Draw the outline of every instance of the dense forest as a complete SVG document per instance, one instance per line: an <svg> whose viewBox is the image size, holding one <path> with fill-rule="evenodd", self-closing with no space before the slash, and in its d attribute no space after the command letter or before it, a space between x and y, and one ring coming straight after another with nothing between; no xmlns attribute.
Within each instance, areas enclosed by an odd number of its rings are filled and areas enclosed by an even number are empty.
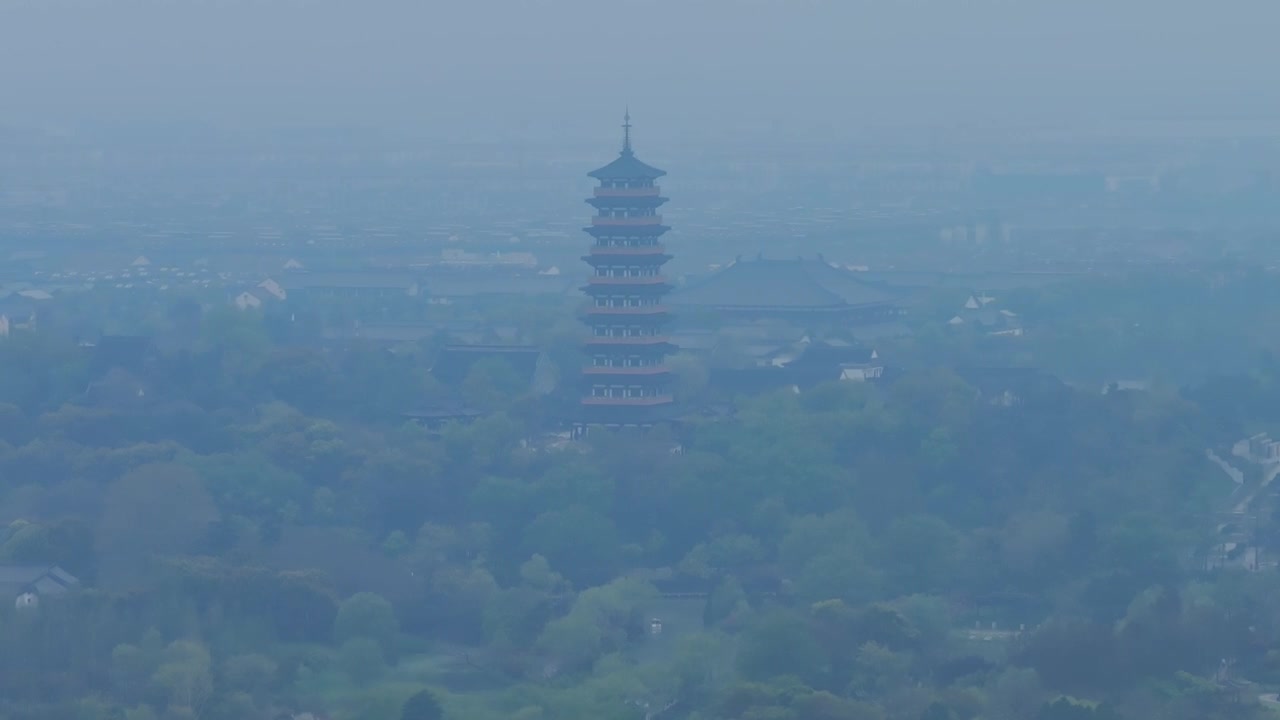
<svg viewBox="0 0 1280 720"><path fill-rule="evenodd" d="M1280 573L1204 568L1235 484L1205 456L1280 418L1280 387L1261 314L1236 313L1246 298L1224 295L1211 277L1128 285L1085 282L1021 295L1021 313L1045 331L998 341L945 328L945 304L916 311L914 338L894 345L892 378L733 397L733 412L647 432L594 433L580 443L549 433L548 402L499 364L478 364L458 388L443 388L430 374L433 340L407 352L300 342L297 322L186 299L127 307L105 301L64 313L106 314L120 328L153 335L145 350L79 343L69 332L13 331L0 349L0 566L58 566L80 581L66 596L0 605L0 718L250 719L301 715L359 719L1047 720L1265 718L1267 689L1280 683ZM562 378L572 374L572 315L536 308L493 310L488 322L534 322ZM994 360L1043 367L1072 382L1033 382L997 395L960 365ZM430 429L402 419L407 406L457 390L484 416ZM1110 351L1120 368L1174 381L1139 391L1098 392ZM1195 362L1207 339L1250 340L1230 360ZM713 391L689 380L685 395L709 398Z"/></svg>

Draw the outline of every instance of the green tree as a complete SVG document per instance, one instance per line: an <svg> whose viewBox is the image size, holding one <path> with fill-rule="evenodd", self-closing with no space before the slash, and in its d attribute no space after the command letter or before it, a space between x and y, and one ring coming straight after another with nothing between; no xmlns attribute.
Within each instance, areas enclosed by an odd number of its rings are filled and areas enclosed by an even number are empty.
<svg viewBox="0 0 1280 720"><path fill-rule="evenodd" d="M198 475L188 467L174 464L150 464L130 471L111 484L105 495L96 533L96 545L100 561L100 582L111 587L126 587L144 581L146 568L155 554L180 554L194 551L206 537L210 527L219 517L218 510Z"/></svg>
<svg viewBox="0 0 1280 720"><path fill-rule="evenodd" d="M404 704L401 711L401 720L443 720L444 714L443 708L433 692L429 690L422 690L410 697Z"/></svg>
<svg viewBox="0 0 1280 720"><path fill-rule="evenodd" d="M334 623L334 637L340 643L345 643L354 639L365 638L374 640L385 653L394 650L399 632L399 624L392 606L386 599L374 593L364 592L351 596L340 604Z"/></svg>
<svg viewBox="0 0 1280 720"><path fill-rule="evenodd" d="M781 609L774 609L754 618L743 631L738 652L738 667L746 679L762 681L784 676L794 676L811 683L818 683L825 663L822 649L815 638L810 625L800 615Z"/></svg>
<svg viewBox="0 0 1280 720"><path fill-rule="evenodd" d="M175 641L165 649L159 665L152 676L152 683L164 693L170 708L186 712L197 713L213 692L212 662L208 650L201 644L190 641Z"/></svg>
<svg viewBox="0 0 1280 720"><path fill-rule="evenodd" d="M275 686L279 664L263 654L252 653L232 656L222 662L221 671L221 678L226 687L232 690L245 692L251 697L257 699L262 698Z"/></svg>
<svg viewBox="0 0 1280 720"><path fill-rule="evenodd" d="M340 664L343 670L353 682L361 686L367 686L382 675L386 669L386 657L381 646L375 639L368 637L353 637L342 644L340 651Z"/></svg>

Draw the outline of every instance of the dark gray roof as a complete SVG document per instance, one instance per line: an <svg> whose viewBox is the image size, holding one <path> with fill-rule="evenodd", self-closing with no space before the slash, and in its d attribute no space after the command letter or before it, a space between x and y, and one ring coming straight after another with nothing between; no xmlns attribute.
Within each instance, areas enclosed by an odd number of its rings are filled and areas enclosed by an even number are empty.
<svg viewBox="0 0 1280 720"><path fill-rule="evenodd" d="M397 343L410 343L430 339L443 330L442 325L427 323L388 323L365 323L353 328L327 328L323 334L326 340L352 340L356 339L374 342Z"/></svg>
<svg viewBox="0 0 1280 720"><path fill-rule="evenodd" d="M874 323L852 327L849 331L853 338L862 342L874 342L878 340L889 338L898 338L912 335L911 329L902 322L890 321L891 322Z"/></svg>
<svg viewBox="0 0 1280 720"><path fill-rule="evenodd" d="M633 152L628 149L621 152L618 158L606 165L596 170L589 172L588 176L598 179L636 179L651 180L664 176L666 172L643 162L636 158Z"/></svg>
<svg viewBox="0 0 1280 720"><path fill-rule="evenodd" d="M298 272L282 275L278 283L287 290L304 290L310 288L394 289L410 290L416 283L412 275L397 273L367 272Z"/></svg>
<svg viewBox="0 0 1280 720"><path fill-rule="evenodd" d="M460 272L452 274L443 274L424 278L423 287L426 294L431 297L446 297L455 298L509 295L539 295L562 294L575 287L579 280L578 276L569 274L561 275L477 273Z"/></svg>
<svg viewBox="0 0 1280 720"><path fill-rule="evenodd" d="M26 592L34 592L40 595L57 595L65 593L79 585L79 580L57 566L37 565L0 565L0 593L16 595Z"/></svg>
<svg viewBox="0 0 1280 720"><path fill-rule="evenodd" d="M833 367L837 367L841 365L864 364L871 363L875 358L873 349L864 345L842 344L819 341L808 344L798 358L789 365L800 367L822 365Z"/></svg>
<svg viewBox="0 0 1280 720"><path fill-rule="evenodd" d="M851 271L834 267L824 261L807 259L787 260L758 259L751 261L739 261L700 281L672 293L670 303L674 306L699 307L769 307L783 309L832 308L883 305L895 301L893 296L862 281Z"/></svg>

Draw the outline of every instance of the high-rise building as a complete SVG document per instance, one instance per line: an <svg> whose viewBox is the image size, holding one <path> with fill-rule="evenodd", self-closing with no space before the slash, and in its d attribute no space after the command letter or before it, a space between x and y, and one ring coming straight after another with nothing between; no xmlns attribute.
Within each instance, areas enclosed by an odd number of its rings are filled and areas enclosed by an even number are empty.
<svg viewBox="0 0 1280 720"><path fill-rule="evenodd" d="M661 270L670 257L660 239L668 229L658 211L666 201L655 181L667 173L639 160L632 150L630 114L625 115L623 146L618 158L587 175L600 182L587 202L597 210L585 230L594 240L585 260L593 272L583 289L589 300L582 317L590 332L583 345L588 359L583 369L583 391L576 430L583 432L590 427L645 427L669 419L673 404L671 377L665 357L674 350L664 329L671 317L663 298L671 288Z"/></svg>

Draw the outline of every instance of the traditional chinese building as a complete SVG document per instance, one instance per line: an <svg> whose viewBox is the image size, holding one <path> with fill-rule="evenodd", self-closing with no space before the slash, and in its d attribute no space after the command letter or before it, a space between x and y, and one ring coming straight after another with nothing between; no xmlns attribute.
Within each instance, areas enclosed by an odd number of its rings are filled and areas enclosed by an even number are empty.
<svg viewBox="0 0 1280 720"><path fill-rule="evenodd" d="M660 239L668 229L658 211L666 201L656 181L667 173L638 159L632 149L629 113L624 122L624 141L618 159L587 174L600 183L586 202L597 210L585 230L594 239L589 252L584 258L592 272L583 290L589 298L582 317L590 332L583 345L587 358L583 371L583 392L574 429L580 434L590 427L646 427L670 418L673 405L670 374L665 357L674 350L665 331L671 317L663 299L671 288L661 269L670 257Z"/></svg>
<svg viewBox="0 0 1280 720"><path fill-rule="evenodd" d="M753 260L739 259L713 274L689 284L672 295L671 304L680 312L684 322L720 327L764 321L778 321L807 329L830 327L844 328L892 321L900 312L900 297L859 278L857 273L831 264L820 256L812 259L783 260L760 258Z"/></svg>

